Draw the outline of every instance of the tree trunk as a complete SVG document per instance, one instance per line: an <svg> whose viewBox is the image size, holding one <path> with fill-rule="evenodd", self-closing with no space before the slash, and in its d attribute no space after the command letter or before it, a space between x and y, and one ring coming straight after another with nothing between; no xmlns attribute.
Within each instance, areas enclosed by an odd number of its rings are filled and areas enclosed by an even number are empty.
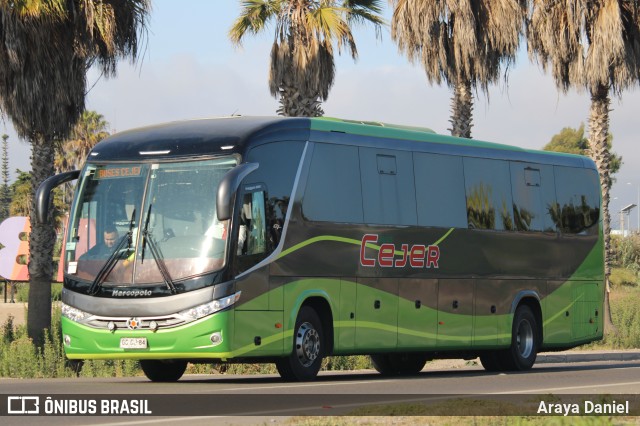
<svg viewBox="0 0 640 426"><path fill-rule="evenodd" d="M321 107L321 102L319 96L302 93L301 89L297 88L285 82L279 87L279 98L280 106L277 111L278 115L290 117L319 117L324 115L324 112Z"/></svg>
<svg viewBox="0 0 640 426"><path fill-rule="evenodd" d="M467 138L471 138L472 119L473 109L473 98L471 90L471 83L467 80L458 79L454 87L454 93L452 99L452 112L450 122L452 126L450 130L452 136Z"/></svg>
<svg viewBox="0 0 640 426"><path fill-rule="evenodd" d="M28 311L27 328L29 336L37 346L42 346L44 342L44 330L51 327L51 285L53 274L53 250L56 238L56 233L54 227L51 209L46 223L41 224L37 222L35 215L35 197L33 197L30 216L31 224L31 232L29 242L30 257L28 266L30 283L28 301ZM53 142L42 135L37 135L31 139L32 149L32 182L34 194L41 182L54 174L54 149Z"/></svg>
<svg viewBox="0 0 640 426"><path fill-rule="evenodd" d="M600 176L602 193L602 210L604 241L605 273L606 290L605 294L604 333L617 332L612 321L609 296L611 290L609 282L611 271L610 219L609 207L610 191L612 183L610 173L611 156L607 142L609 123L609 86L599 85L591 90L591 104L589 122L589 141L591 157L595 162Z"/></svg>

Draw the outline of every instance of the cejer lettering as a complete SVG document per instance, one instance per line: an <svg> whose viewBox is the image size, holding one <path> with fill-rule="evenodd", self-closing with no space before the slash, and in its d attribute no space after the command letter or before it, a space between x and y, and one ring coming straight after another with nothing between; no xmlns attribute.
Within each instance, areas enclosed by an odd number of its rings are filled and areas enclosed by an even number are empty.
<svg viewBox="0 0 640 426"><path fill-rule="evenodd" d="M366 249L368 244L377 244L379 236L375 234L365 234L361 240L360 255L360 265L366 267L374 267L379 266L385 268L403 268L408 264L413 268L439 268L440 248L436 245L428 245L416 244L411 247L407 244L401 244L399 250L394 243L385 243L380 246L377 257L367 257Z"/></svg>

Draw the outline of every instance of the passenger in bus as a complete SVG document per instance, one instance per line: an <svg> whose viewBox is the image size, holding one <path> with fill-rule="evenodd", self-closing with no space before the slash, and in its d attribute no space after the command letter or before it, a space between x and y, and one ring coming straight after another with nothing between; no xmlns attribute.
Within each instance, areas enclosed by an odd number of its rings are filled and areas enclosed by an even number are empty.
<svg viewBox="0 0 640 426"><path fill-rule="evenodd" d="M103 241L96 244L84 254L80 258L79 260L86 260L95 259L106 258L110 256L115 246L119 239L119 234L117 230L114 225L110 225L105 228L103 235Z"/></svg>

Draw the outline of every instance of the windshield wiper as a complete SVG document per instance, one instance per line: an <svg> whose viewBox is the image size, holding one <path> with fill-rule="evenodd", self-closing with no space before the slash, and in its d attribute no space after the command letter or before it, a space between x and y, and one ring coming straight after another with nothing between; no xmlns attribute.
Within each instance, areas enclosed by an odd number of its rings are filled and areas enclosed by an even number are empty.
<svg viewBox="0 0 640 426"><path fill-rule="evenodd" d="M95 295L98 291L119 260L122 256L121 251L127 246L126 251L127 255L132 250L133 232L136 211L134 207L129 225L129 230L125 238L120 239L120 240L105 263L99 271L91 285L88 293L91 295Z"/></svg>
<svg viewBox="0 0 640 426"><path fill-rule="evenodd" d="M163 259L163 256L155 240L148 230L152 205L150 203L148 210L142 235L143 237L142 243L141 264L144 260L144 256L147 244L148 243L151 254L155 261L159 271L162 276L165 283L173 295L177 293L175 285L167 269Z"/></svg>

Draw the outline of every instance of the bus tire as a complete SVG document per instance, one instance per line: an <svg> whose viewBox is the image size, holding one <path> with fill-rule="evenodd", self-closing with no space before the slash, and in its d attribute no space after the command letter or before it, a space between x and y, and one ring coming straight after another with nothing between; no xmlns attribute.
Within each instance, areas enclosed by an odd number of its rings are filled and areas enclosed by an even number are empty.
<svg viewBox="0 0 640 426"><path fill-rule="evenodd" d="M503 371L503 370L500 358L496 352L488 352L480 355L480 361L483 367L486 371L493 372Z"/></svg>
<svg viewBox="0 0 640 426"><path fill-rule="evenodd" d="M390 355L386 354L377 354L375 355L370 355L371 361L374 368L379 373L383 375L388 376L397 374L397 373L392 365L390 358Z"/></svg>
<svg viewBox="0 0 640 426"><path fill-rule="evenodd" d="M315 379L321 366L325 353L325 338L320 319L318 315L314 309L308 306L303 306L299 311L294 330L293 343L293 350L289 356L281 358L276 361L276 366L279 373L282 378L287 381L310 381Z"/></svg>
<svg viewBox="0 0 640 426"><path fill-rule="evenodd" d="M414 375L420 373L426 364L427 358L425 355L418 353L400 353L398 354L392 354L390 357L391 363L399 375Z"/></svg>
<svg viewBox="0 0 640 426"><path fill-rule="evenodd" d="M140 363L142 369L146 377L153 382L176 382L181 378L187 366L187 361L177 360L141 360Z"/></svg>
<svg viewBox="0 0 640 426"><path fill-rule="evenodd" d="M374 367L381 375L415 375L422 371L426 363L427 359L425 355L417 353L399 353L397 354L385 354L371 355L371 360Z"/></svg>
<svg viewBox="0 0 640 426"><path fill-rule="evenodd" d="M500 357L501 365L505 370L518 371L522 371L531 369L535 362L539 346L539 338L538 325L534 314L529 306L521 305L516 310L512 326L512 340L509 349L502 352Z"/></svg>

